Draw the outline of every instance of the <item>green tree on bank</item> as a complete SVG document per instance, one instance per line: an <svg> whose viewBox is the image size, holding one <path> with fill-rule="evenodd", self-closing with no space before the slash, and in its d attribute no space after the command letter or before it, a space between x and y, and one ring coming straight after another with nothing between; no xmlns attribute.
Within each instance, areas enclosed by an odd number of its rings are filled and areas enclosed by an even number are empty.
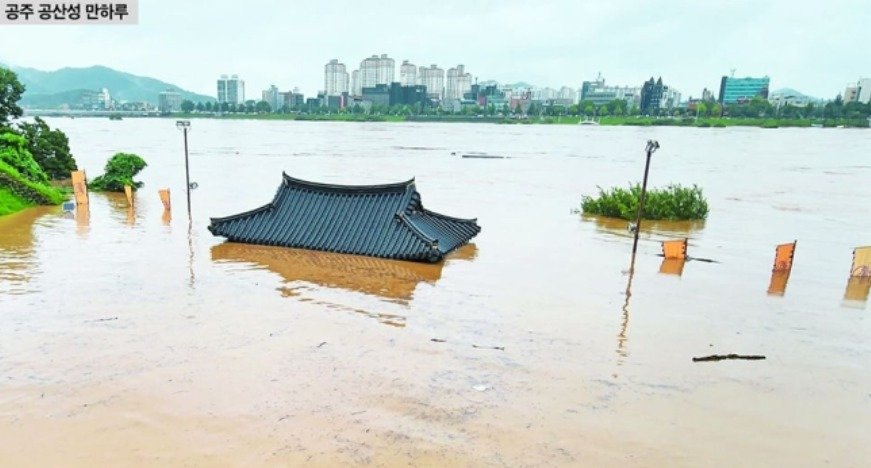
<svg viewBox="0 0 871 468"><path fill-rule="evenodd" d="M65 197L61 191L49 185L51 179L69 177L69 171L76 169L76 163L69 151L68 138L60 130L52 130L42 119L37 118L34 123L18 123L16 128L12 122L23 115L23 111L17 104L26 88L18 81L16 74L10 70L0 67L0 215L11 213L35 204L60 204Z"/></svg>
<svg viewBox="0 0 871 468"><path fill-rule="evenodd" d="M71 171L77 170L77 164L70 152L68 138L62 131L50 128L45 121L36 116L34 123L21 123L18 127L28 143L28 149L37 163L51 179L56 180L69 178Z"/></svg>
<svg viewBox="0 0 871 468"><path fill-rule="evenodd" d="M193 111L195 107L195 104L190 100L185 99L187 100L182 101L180 107L182 111L182 112L189 113Z"/></svg>
<svg viewBox="0 0 871 468"><path fill-rule="evenodd" d="M26 88L19 82L15 73L8 69L0 67L0 127L8 126L11 120L23 116L23 110L17 105Z"/></svg>

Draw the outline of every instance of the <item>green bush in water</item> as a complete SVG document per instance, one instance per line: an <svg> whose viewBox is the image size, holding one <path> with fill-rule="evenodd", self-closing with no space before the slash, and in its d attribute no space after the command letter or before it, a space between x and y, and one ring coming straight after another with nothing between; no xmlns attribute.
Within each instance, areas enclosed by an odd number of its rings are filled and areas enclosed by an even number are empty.
<svg viewBox="0 0 871 468"><path fill-rule="evenodd" d="M671 184L663 189L648 189L642 218L650 220L704 220L708 213L708 205L701 188L695 185L691 187L684 187L678 184ZM599 187L599 197L582 196L582 209L585 214L589 214L631 220L635 220L641 189L640 184L630 184L628 189L614 187L607 191Z"/></svg>
<svg viewBox="0 0 871 468"><path fill-rule="evenodd" d="M142 186L144 183L134 181L133 177L146 167L147 163L138 155L126 153L117 153L109 159L105 167L105 173L89 182L89 188L95 191L100 191L123 192L125 185L130 185L134 190Z"/></svg>

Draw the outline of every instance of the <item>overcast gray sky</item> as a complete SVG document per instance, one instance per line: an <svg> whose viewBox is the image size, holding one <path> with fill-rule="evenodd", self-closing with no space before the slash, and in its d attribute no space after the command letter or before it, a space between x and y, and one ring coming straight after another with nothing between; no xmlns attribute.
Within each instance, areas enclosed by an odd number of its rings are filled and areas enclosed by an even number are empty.
<svg viewBox="0 0 871 468"><path fill-rule="evenodd" d="M717 91L720 77L735 67L737 76L770 75L772 89L790 87L814 96L831 97L843 90L846 83L871 74L871 0L716 1L708 0L578 0L498 1L480 0L380 1L140 0L140 20L137 26L0 26L0 62L49 70L98 64L141 75L152 76L204 94L214 95L217 75L237 73L246 80L246 94L252 98L271 83L284 90L297 86L308 95L323 87L323 64L336 57L352 70L368 55L386 53L398 62L408 58L417 65L437 64L444 69L462 62L474 77L505 82L526 81L539 86L577 86L601 72L610 83L636 85L654 74L686 95L699 96L703 87Z"/></svg>

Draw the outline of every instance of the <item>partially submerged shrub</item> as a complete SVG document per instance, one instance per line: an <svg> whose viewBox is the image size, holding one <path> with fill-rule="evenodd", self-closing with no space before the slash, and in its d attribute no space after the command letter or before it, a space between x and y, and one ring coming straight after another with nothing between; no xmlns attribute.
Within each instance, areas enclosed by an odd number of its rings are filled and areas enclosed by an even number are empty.
<svg viewBox="0 0 871 468"><path fill-rule="evenodd" d="M691 187L684 187L678 184L671 184L663 189L648 189L642 218L650 220L700 220L705 219L708 213L708 205L701 188L695 185ZM631 220L635 219L641 191L640 183L630 185L628 189L620 187L614 187L607 191L599 187L599 197L582 196L582 209L584 213Z"/></svg>
<svg viewBox="0 0 871 468"><path fill-rule="evenodd" d="M124 185L130 185L134 190L142 186L143 182L137 182L133 180L134 176L147 166L146 162L138 155L125 153L117 153L109 159L105 167L105 173L89 182L89 188L96 191L124 192Z"/></svg>

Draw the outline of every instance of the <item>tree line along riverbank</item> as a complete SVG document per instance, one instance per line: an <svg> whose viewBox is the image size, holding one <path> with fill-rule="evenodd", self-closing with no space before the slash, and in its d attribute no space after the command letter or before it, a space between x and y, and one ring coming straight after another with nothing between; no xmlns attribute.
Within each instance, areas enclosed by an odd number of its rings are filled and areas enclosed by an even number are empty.
<svg viewBox="0 0 871 468"><path fill-rule="evenodd" d="M838 118L824 119L790 118L715 117L703 118L681 117L658 117L634 116L589 118L582 116L532 116L514 117L466 115L391 115L336 113L335 114L275 113L203 113L193 112L165 114L161 117L184 119L195 118L236 120L262 120L277 121L284 120L307 121L374 122L442 122L508 124L530 125L534 124L557 125L576 125L581 124L611 126L671 126L704 128L745 127L774 128L813 128L817 127L830 128L869 128L869 118Z"/></svg>

